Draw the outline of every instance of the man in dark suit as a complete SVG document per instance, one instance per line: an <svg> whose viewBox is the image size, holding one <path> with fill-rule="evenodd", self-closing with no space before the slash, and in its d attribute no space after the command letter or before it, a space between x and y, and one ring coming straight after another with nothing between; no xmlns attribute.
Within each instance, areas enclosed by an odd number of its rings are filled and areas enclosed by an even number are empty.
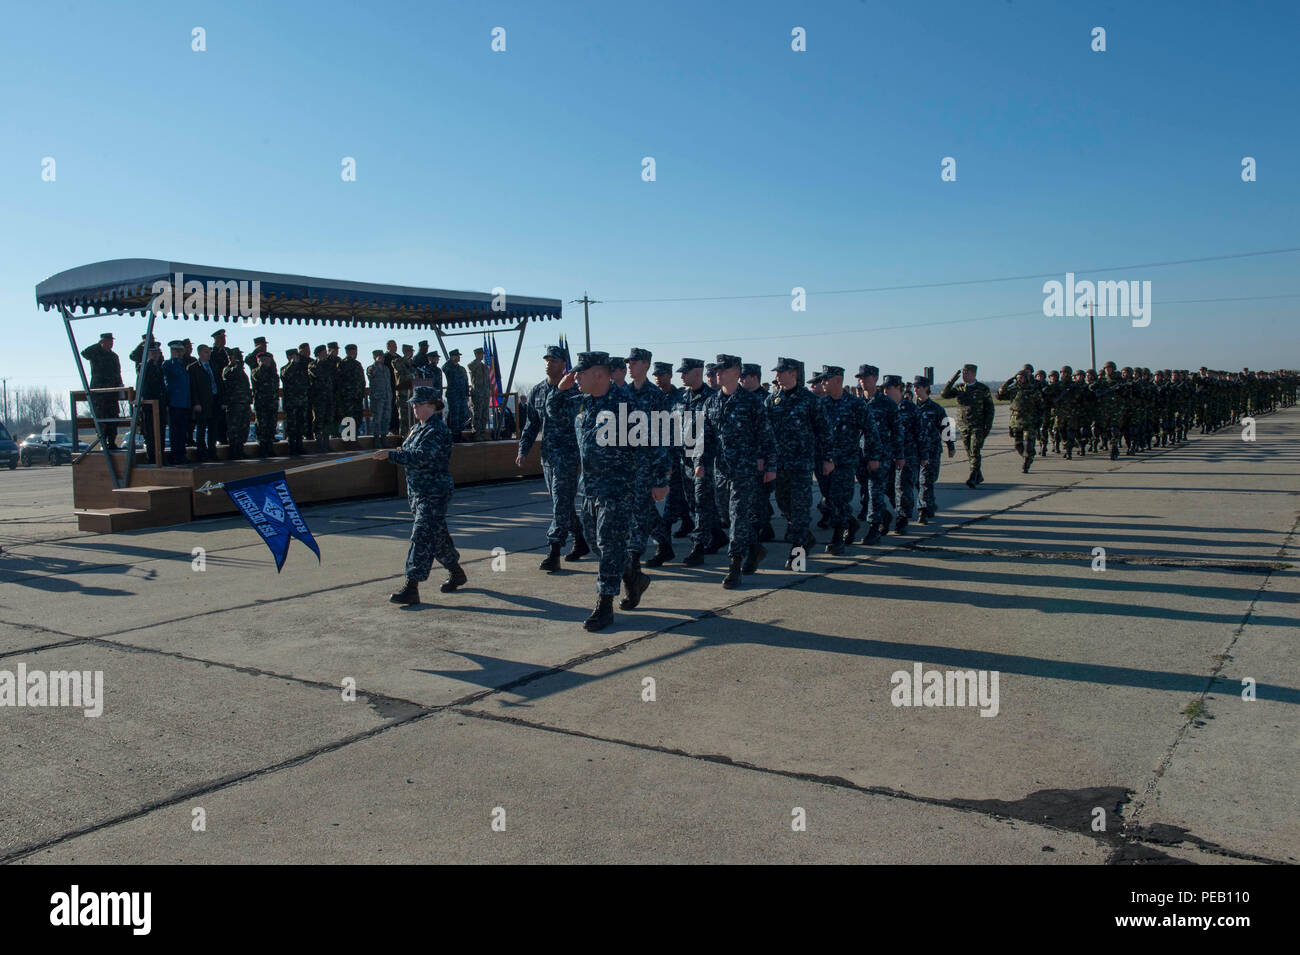
<svg viewBox="0 0 1300 955"><path fill-rule="evenodd" d="M230 363L226 345L226 333L223 328L212 333L213 343L210 360L211 367L218 389L218 400L213 421L213 427L218 441L225 443L227 439L226 400L223 379L224 368Z"/></svg>
<svg viewBox="0 0 1300 955"><path fill-rule="evenodd" d="M188 364L184 357L184 341L176 340L169 343L171 357L162 366L167 405L169 443L170 449L169 464L182 467L186 462L186 439L190 430L192 412L199 409L193 378L188 372Z"/></svg>
<svg viewBox="0 0 1300 955"><path fill-rule="evenodd" d="M219 389L211 361L211 348L202 343L198 348L198 358L188 369L193 385L194 425L196 437L197 455L200 461L216 460L216 418L220 403Z"/></svg>

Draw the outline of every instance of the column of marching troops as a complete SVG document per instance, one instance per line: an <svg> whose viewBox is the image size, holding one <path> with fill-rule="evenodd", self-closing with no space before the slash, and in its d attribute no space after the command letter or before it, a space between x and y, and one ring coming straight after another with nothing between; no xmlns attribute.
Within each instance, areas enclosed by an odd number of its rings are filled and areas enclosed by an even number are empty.
<svg viewBox="0 0 1300 955"><path fill-rule="evenodd" d="M613 622L613 599L621 593L620 609L635 609L651 581L640 560L652 541L656 547L644 566L654 568L676 558L672 539L690 538L692 547L681 562L694 567L726 547L729 565L722 587L735 588L767 555L762 543L775 539L773 501L785 519L786 569L801 567L816 539L812 528L811 485L820 490L818 527L831 529L825 553L842 554L866 521L862 544L873 545L891 531L903 534L919 501L918 521L927 524L937 513L935 490L944 445L952 458L958 434L968 454L970 489L983 482L981 450L994 422L994 395L970 363L952 375L939 396L957 401L957 421L934 399L930 380L918 375L909 385L869 364L858 366L856 388L846 387L843 367L825 366L805 383L802 362L780 357L772 383L764 383L761 367L722 353L713 364L686 357L677 368L682 387L672 384L673 366L636 347L624 359L601 352L582 352L573 371L565 373L565 352L552 346L545 354L547 378L532 389L524 406L517 461L520 465L540 436L543 473L553 508L541 570L556 572L568 536L575 542L564 560L575 561L594 550L599 557L598 603L583 627L594 632ZM1027 365L997 390L1011 412L1010 434L1028 472L1037 446L1066 456L1106 453L1113 459L1183 442L1192 428L1206 434L1251 416L1295 404L1300 377L1293 372L1148 371L1107 364L1100 375L1065 368L1046 374ZM632 411L680 413L684 422L703 412L703 434L671 446L609 441L608 422ZM853 513L854 481L861 487L861 508Z"/></svg>
<svg viewBox="0 0 1300 955"><path fill-rule="evenodd" d="M187 447L194 447L199 461L215 460L217 443L228 445L227 460L243 458L252 423L260 457L274 456L277 424L282 412L289 456L303 455L306 439L314 439L317 452L329 452L331 438L340 436L343 424L351 418L351 434L374 434L377 447L383 447L388 435L405 436L412 428L408 399L415 381L424 378L447 403L447 424L455 440L488 439L489 379L480 348L475 348L475 360L462 367L459 350L452 350L445 365L424 340L417 349L389 340L386 350L374 349L369 367L357 360L357 345L347 344L341 357L337 341L312 348L308 342L286 351L284 366L278 365L263 336L256 337L247 357L238 347L228 347L224 328L212 333L212 344L200 344L196 351L189 339L170 341L166 360L160 342L143 338L129 356L138 370L145 363L140 401L157 400L162 427L169 435L168 464L185 465ZM112 332L81 352L90 368L89 389L122 389L123 381ZM117 448L122 392L91 394L106 447ZM142 405L141 424L149 463L160 463L162 448L155 448L151 405Z"/></svg>

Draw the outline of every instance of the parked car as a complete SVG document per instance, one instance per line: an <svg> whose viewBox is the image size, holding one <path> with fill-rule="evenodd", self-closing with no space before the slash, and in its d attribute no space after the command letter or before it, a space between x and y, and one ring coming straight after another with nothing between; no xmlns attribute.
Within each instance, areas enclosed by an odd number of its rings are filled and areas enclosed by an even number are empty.
<svg viewBox="0 0 1300 955"><path fill-rule="evenodd" d="M19 448L19 459L24 466L29 467L36 463L44 462L53 465L70 463L75 453L79 450L71 435L60 433L49 437L39 434L31 434L24 440Z"/></svg>
<svg viewBox="0 0 1300 955"><path fill-rule="evenodd" d="M0 424L0 466L7 465L10 470L16 469L20 458L19 447L3 424Z"/></svg>

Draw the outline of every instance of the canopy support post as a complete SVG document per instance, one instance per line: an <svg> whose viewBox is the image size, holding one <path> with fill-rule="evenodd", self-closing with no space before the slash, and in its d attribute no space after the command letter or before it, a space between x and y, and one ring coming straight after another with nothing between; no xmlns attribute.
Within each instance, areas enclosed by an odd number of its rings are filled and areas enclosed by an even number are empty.
<svg viewBox="0 0 1300 955"><path fill-rule="evenodd" d="M94 399L81 360L81 355L76 343L71 324L73 319L64 305L60 304L59 309L65 324L65 328L78 372L82 382L84 392L91 407L91 414L98 440L101 446L115 488L120 488L124 486L117 472L111 453L106 444L99 417L94 405ZM77 415L75 406L70 409L73 423L73 440L75 445L77 438Z"/></svg>
<svg viewBox="0 0 1300 955"><path fill-rule="evenodd" d="M521 351L525 328L528 320L525 316L521 321L517 328L518 334L517 344L513 359L507 384L504 393L508 395L511 393L518 360Z"/></svg>
<svg viewBox="0 0 1300 955"><path fill-rule="evenodd" d="M148 319L142 359L137 371L137 380L134 393L136 399L131 402L131 422L128 436L126 466L125 485L129 487L136 456L136 437L144 373L149 360L155 316L155 310L151 308L148 311ZM161 449L155 448L155 452L161 458Z"/></svg>

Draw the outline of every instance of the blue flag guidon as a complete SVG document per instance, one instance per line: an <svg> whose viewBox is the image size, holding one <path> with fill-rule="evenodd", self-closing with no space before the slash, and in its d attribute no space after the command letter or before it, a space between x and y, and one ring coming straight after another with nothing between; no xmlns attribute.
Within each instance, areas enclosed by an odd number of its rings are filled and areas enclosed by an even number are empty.
<svg viewBox="0 0 1300 955"><path fill-rule="evenodd" d="M320 561L320 551L288 488L283 471L224 483L226 492L239 510L262 536L276 559L278 573L285 562L291 536L298 538L314 551Z"/></svg>

